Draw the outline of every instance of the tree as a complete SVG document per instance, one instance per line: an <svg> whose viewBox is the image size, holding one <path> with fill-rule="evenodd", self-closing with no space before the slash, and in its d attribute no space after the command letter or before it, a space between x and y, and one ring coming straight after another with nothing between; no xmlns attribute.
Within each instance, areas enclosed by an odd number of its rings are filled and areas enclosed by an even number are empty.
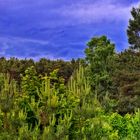
<svg viewBox="0 0 140 140"><path fill-rule="evenodd" d="M30 98L28 99L31 100L31 98L35 98L37 101L39 97L38 94L38 90L40 87L40 80L38 76L37 77L37 73L34 66L32 66L30 67L25 71L25 75L24 76L22 75L21 74L22 78L22 90L25 94L26 95Z"/></svg>
<svg viewBox="0 0 140 140"><path fill-rule="evenodd" d="M117 111L121 114L132 113L134 112L135 108L140 108L140 101L139 103L140 97L140 59L140 52L136 52L132 50L125 50L125 51L118 54L116 59L114 63L115 69L112 80L113 82L113 86L112 95L115 97L112 97L118 99L118 104L116 107Z"/></svg>
<svg viewBox="0 0 140 140"><path fill-rule="evenodd" d="M131 12L132 17L129 21L129 25L127 30L128 40L131 45L131 48L136 50L140 51L140 5L138 8L134 8L134 6Z"/></svg>
<svg viewBox="0 0 140 140"><path fill-rule="evenodd" d="M111 43L110 40L108 40L106 36L101 36L103 37L97 37L90 39L92 40L88 42L88 49L87 47L85 51L86 55L86 59L88 64L89 70L89 75L88 75L90 79L90 83L93 90L96 90L99 95L103 90L104 94L106 90L107 91L111 80L110 79L110 74L112 70L110 66L110 62L114 59L112 59L115 53L115 48L114 44Z"/></svg>

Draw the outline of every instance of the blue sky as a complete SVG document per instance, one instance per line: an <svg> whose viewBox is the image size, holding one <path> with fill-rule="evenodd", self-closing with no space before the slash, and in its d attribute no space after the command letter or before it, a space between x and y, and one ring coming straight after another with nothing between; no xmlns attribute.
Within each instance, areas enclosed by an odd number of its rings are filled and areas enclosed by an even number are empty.
<svg viewBox="0 0 140 140"><path fill-rule="evenodd" d="M72 58L84 57L84 49L86 48L86 44L93 36L107 35L110 40L116 44L116 50L121 51L128 47L128 43L127 39L126 30L128 25L128 21L131 16L130 11L133 6L137 7L140 3L140 0L0 0L0 56L10 57L27 58L32 58L36 60L42 57L53 59L62 59L69 60Z"/></svg>

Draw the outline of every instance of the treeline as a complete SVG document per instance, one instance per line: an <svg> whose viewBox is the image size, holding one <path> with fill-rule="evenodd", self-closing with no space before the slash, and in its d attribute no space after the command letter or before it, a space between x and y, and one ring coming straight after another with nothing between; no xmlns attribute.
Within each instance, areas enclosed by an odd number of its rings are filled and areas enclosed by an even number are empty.
<svg viewBox="0 0 140 140"><path fill-rule="evenodd" d="M49 75L53 70L58 69L58 76L62 77L66 80L65 81L66 84L69 78L72 74L75 69L77 69L81 60L79 59L75 60L75 59L70 60L72 61L56 60L51 60L44 58L40 59L39 61L35 61L32 59L21 59L13 58L7 59L3 57L1 57L0 60L0 73L4 73L6 74L8 73L11 79L14 79L20 83L21 77L21 75L23 75L26 69L32 66L34 66L36 70L38 75L46 76L45 75L45 74Z"/></svg>
<svg viewBox="0 0 140 140"><path fill-rule="evenodd" d="M109 91L111 94L110 96L115 99L119 99L119 105L117 109L120 113L124 114L128 112L133 112L135 107L140 107L139 99L140 93L140 52L138 52L128 49L123 52L119 53L114 53L115 58L112 58L111 62L107 61L108 64L102 64L100 64L105 66L110 65L109 67L111 84L109 87ZM84 66L88 65L86 61L82 59L78 59L76 60L72 59L71 61L57 60L56 61L43 58L38 61L37 62L31 59L27 60L20 60L16 58L13 58L7 59L1 56L0 61L0 73L7 74L9 74L9 80L13 80L12 79L16 80L19 86L19 90L21 87L21 79L24 74L25 76L25 70L31 67L32 66L34 66L38 76L42 76L49 75L53 71L57 69L58 71L57 76L63 78L65 82L66 85L68 81L73 72L79 67L79 64ZM97 67L97 72L99 75L100 68L98 64ZM93 82L95 82L94 79ZM100 62L101 63L101 59Z"/></svg>

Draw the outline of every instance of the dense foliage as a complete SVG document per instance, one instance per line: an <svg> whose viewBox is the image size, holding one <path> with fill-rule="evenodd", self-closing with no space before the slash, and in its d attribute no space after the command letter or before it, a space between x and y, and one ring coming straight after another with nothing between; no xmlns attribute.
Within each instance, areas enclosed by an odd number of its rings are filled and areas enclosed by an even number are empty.
<svg viewBox="0 0 140 140"><path fill-rule="evenodd" d="M56 69L59 69L58 74L58 75L63 77L64 78L66 83L73 72L77 67L78 69L79 62L82 60L78 59L76 60L72 59L71 61L57 60L51 60L44 58L40 59L39 61L35 61L31 59L20 60L16 58L13 58L7 59L3 57L1 57L0 60L0 73L8 73L11 79L14 79L19 82L17 83L20 84L21 78L20 74L24 74L25 70L30 67L33 66L35 67L37 74L38 75L43 75L48 74L49 76L50 72L51 72Z"/></svg>
<svg viewBox="0 0 140 140"><path fill-rule="evenodd" d="M115 102L106 95L103 100L106 100L106 104L103 106L95 95L96 91L91 91L91 87L89 83L88 77L86 75L86 69L81 66L75 72L71 77L66 87L64 84L64 81L62 77L58 77L57 74L58 70L53 71L49 76L37 76L36 72L34 67L32 66L25 71L25 74L22 78L22 85L21 91L19 91L15 80L10 80L9 75L5 75L1 74L0 79L1 83L0 114L0 139L3 140L7 139L20 140L54 140L59 139L63 140L72 139L79 140L83 139L87 140L91 139L98 139L117 140L122 139L133 140L139 139L140 135L140 111L138 110L133 114L126 114L122 116L116 112L111 111L112 105ZM106 107L110 108L107 112Z"/></svg>

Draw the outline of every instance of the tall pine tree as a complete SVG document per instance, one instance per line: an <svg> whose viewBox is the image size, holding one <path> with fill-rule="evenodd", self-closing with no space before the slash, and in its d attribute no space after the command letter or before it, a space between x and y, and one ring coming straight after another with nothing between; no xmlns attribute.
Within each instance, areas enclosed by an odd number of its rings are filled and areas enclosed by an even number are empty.
<svg viewBox="0 0 140 140"><path fill-rule="evenodd" d="M127 30L128 40L131 45L131 48L135 50L140 51L140 6L137 8L132 8L132 9L131 13L132 17L129 21L129 25Z"/></svg>

